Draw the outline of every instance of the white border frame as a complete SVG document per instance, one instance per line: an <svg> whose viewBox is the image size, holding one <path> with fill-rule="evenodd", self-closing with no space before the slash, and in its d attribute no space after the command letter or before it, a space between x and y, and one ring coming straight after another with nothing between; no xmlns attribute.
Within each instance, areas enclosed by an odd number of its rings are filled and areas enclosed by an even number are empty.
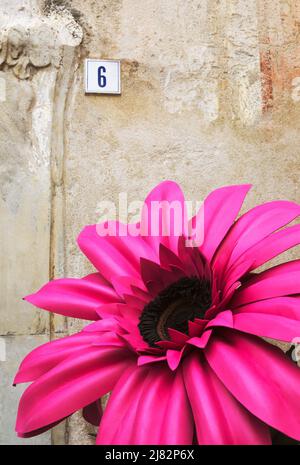
<svg viewBox="0 0 300 465"><path fill-rule="evenodd" d="M92 94L97 94L101 95L105 94L110 95L120 95L121 93L121 60L117 59L94 58L86 58L85 61L84 65L85 87L85 94L94 95ZM118 91L114 92L109 91L109 92L104 91L98 92L95 91L93 92L87 90L88 76L88 62L92 62L95 61L102 61L118 63L119 64L118 83Z"/></svg>

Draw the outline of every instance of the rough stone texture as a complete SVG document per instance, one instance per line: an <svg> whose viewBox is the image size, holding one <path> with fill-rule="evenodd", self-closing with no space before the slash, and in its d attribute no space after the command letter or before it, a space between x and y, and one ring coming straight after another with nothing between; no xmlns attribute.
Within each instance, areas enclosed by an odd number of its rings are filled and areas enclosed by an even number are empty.
<svg viewBox="0 0 300 465"><path fill-rule="evenodd" d="M19 388L12 398L10 387L18 365L28 350L64 332L65 327L63 319L51 317L45 312L33 308L21 300L23 296L37 289L49 278L63 274L63 193L64 119L66 103L71 85L77 50L82 38L82 30L68 10L64 9L58 11L51 9L44 15L38 2L7 2L0 17L1 36L0 41L0 75L1 89L0 148L1 170L0 174L1 194L1 312L0 335L14 347L7 351L7 360L0 362L5 372L1 389L1 403L5 408L2 416L1 443L27 443L27 441L16 439L14 431L15 414ZM31 441L36 444L50 442L49 434ZM59 429L53 432L53 437L59 436Z"/></svg>
<svg viewBox="0 0 300 465"><path fill-rule="evenodd" d="M119 192L127 192L129 201L143 199L148 190L161 180L170 178L180 182L189 200L200 200L213 188L230 183L251 182L255 185L245 203L244 210L259 202L282 198L300 201L299 183L300 161L298 150L300 143L300 43L299 39L300 7L296 0L170 0L141 2L137 0L85 0L24 2L4 1L5 14L1 20L3 35L0 47L1 76L0 91L6 82L6 100L1 92L0 139L0 156L4 158L1 164L4 244L1 259L4 263L3 294L6 302L1 319L1 334L49 334L53 337L74 332L80 328L80 322L54 317L50 318L20 302L19 297L34 290L49 277L65 275L79 276L90 271L91 267L77 249L75 239L83 225L98 221L100 200L114 200L117 204ZM122 59L122 96L84 95L83 62L85 56ZM51 435L54 443L92 443L92 432L77 414ZM275 261L299 256L299 248ZM9 431L9 441L13 443L14 433Z"/></svg>
<svg viewBox="0 0 300 465"><path fill-rule="evenodd" d="M45 445L50 443L51 433L47 432L39 436L25 440L16 437L13 432L14 430L18 402L20 397L26 386L27 385L19 385L15 387L12 386L13 378L13 374L17 371L20 361L30 351L37 346L48 341L48 335L41 335L27 336L23 335L19 336L6 336L2 338L5 342L6 348L6 362L0 362L1 366L1 376L0 387L1 391L0 402L0 408L1 412L0 421L0 444L20 444Z"/></svg>

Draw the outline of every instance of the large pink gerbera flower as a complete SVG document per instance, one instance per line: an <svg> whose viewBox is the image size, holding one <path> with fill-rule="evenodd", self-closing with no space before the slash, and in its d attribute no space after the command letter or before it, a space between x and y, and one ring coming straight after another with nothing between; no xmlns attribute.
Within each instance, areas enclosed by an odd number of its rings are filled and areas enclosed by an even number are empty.
<svg viewBox="0 0 300 465"><path fill-rule="evenodd" d="M295 260L256 274L252 271L279 254L300 242L300 225L283 228L300 214L300 205L286 201L274 201L256 207L234 221L250 185L224 187L212 192L204 202L204 206L189 224L203 228L204 240L200 246L187 246L185 224L180 222L181 233L156 236L121 234L100 236L96 226L87 226L80 234L78 242L81 249L98 271L81 279L70 278L52 281L25 299L40 308L67 316L96 321L84 328L80 333L51 342L35 349L22 362L14 383L31 382L20 401L16 430L19 436L26 437L43 432L81 408L86 418L99 426L97 444L194 444L270 444L270 426L295 439L300 439L300 370L281 350L261 339L265 337L289 342L300 335L300 260ZM179 202L184 213L184 197L177 184L167 181L157 186L146 199L139 227L153 223L150 205L155 201ZM112 390L104 415L99 407L99 398ZM111 223L119 231L123 226Z"/></svg>

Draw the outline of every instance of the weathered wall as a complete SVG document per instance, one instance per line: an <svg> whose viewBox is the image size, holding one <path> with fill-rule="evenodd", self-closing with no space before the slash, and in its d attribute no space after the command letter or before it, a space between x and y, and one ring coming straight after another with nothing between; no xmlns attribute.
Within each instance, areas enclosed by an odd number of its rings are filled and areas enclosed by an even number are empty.
<svg viewBox="0 0 300 465"><path fill-rule="evenodd" d="M76 247L75 238L84 224L97 221L99 200L118 200L118 192L127 192L129 201L143 198L148 190L160 180L171 178L181 183L189 200L202 199L208 191L220 185L252 181L254 188L245 205L245 209L260 201L282 198L299 201L300 147L300 3L296 0L189 0L185 1L125 0L24 1L2 2L6 15L0 20L4 36L0 50L1 73L0 86L6 86L6 95L1 99L0 130L2 234L1 249L2 287L1 334L7 342L7 362L0 362L7 374L5 381L8 385L22 354L42 341L75 331L80 327L79 322L46 316L20 301L21 296L34 290L50 277L63 275L80 276L91 269ZM122 96L83 95L83 60L85 56L122 59ZM54 443L93 443L93 431L86 427L78 414L52 433ZM1 392L4 412L0 429L1 442L17 443L13 431L13 415L20 392L4 384ZM51 441L49 433L35 439L35 443ZM20 40L21 25L27 32Z"/></svg>
<svg viewBox="0 0 300 465"><path fill-rule="evenodd" d="M75 69L79 45L82 39L82 30L67 9L53 10L43 15L38 2L10 0L1 3L2 11L0 18L0 101L1 215L1 297L0 342L6 346L6 361L1 361L0 432L0 443L21 443L46 444L51 441L51 433L46 433L39 437L25 441L16 438L14 431L15 416L22 387L12 387L13 376L21 360L29 350L64 331L63 325L53 320L46 312L35 310L22 301L22 297L37 288L51 277L63 274L63 215L64 165L65 111Z"/></svg>

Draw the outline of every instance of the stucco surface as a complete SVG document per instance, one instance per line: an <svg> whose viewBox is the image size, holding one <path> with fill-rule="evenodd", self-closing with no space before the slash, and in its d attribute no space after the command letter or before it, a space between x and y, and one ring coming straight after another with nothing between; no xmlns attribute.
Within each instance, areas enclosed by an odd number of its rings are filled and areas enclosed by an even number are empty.
<svg viewBox="0 0 300 465"><path fill-rule="evenodd" d="M254 186L244 205L244 210L260 202L282 198L300 202L300 131L300 4L295 0L186 0L140 1L136 0L3 2L0 24L3 36L0 48L0 89L6 89L0 96L1 218L1 267L3 271L0 334L8 343L23 344L26 349L45 340L74 332L80 328L80 322L59 317L51 317L21 301L21 297L33 291L50 278L66 275L81 276L92 269L76 247L76 237L85 224L98 222L100 201L107 200L118 203L119 193L127 193L129 201L142 200L149 189L163 179L173 179L181 184L189 200L202 200L209 191L222 185L249 182ZM84 57L121 59L122 96L84 95ZM52 433L53 443L92 444L94 431L83 423L78 413ZM12 413L16 407L16 396L12 397L4 385L0 395L14 407L4 411L8 426L2 441L12 443L16 441L12 426ZM23 351L17 349L4 364L8 382L17 366L10 358L20 357ZM284 259L299 256L299 249L284 255ZM51 441L48 433L39 442Z"/></svg>

